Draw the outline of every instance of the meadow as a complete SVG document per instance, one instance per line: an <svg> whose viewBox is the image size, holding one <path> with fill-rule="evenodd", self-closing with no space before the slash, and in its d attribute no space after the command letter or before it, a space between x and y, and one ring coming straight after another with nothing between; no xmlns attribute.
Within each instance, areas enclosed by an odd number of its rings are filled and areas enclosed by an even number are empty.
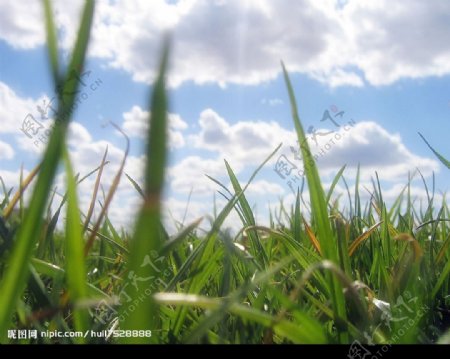
<svg viewBox="0 0 450 359"><path fill-rule="evenodd" d="M48 51L54 84L61 92L56 121L41 163L26 177L18 179L17 188L7 188L2 179L0 231L0 343L77 343L138 343L312 344L335 343L361 345L415 343L450 343L450 217L445 195L439 201L435 199L435 189L423 181L428 203L418 206L408 182L391 206L386 205L378 176L373 180L370 201L362 202L358 170L354 191L347 190L346 207L332 193L339 182L347 186L344 166L335 176L330 188L325 190L305 136L288 71L281 63L295 127L305 167L305 183L298 191L295 205L271 212L268 226L258 225L245 193L258 173L277 153L277 147L244 184L238 181L230 165L225 160L223 171L228 174L232 189L212 178L228 204L214 210L208 232L201 230L207 219L201 218L188 225L177 224L178 233L169 236L162 223L162 196L167 159L167 122L168 102L166 84L170 54L170 38L164 38L157 79L153 85L148 107L151 117L147 135L145 181L140 184L123 172L126 156L115 178L102 178L107 154L90 173L74 174L66 144L66 138L78 83L70 80L70 69L83 69L94 11L94 0L86 1L69 67L65 70L60 66L51 3L47 0L45 6ZM110 221L107 211L120 181L130 181L143 201L133 229L127 232ZM96 180L88 213L80 213L76 187L92 175ZM63 199L56 198L53 183L61 163L66 176L66 192ZM222 225L233 210L239 215L242 229L235 235ZM450 163L423 138L425 142L444 165L450 168ZM110 191L101 194L100 181L113 182ZM26 191L31 192L28 204L23 200ZM306 202L303 197L306 192L310 200ZM100 209L94 218L94 208Z"/></svg>

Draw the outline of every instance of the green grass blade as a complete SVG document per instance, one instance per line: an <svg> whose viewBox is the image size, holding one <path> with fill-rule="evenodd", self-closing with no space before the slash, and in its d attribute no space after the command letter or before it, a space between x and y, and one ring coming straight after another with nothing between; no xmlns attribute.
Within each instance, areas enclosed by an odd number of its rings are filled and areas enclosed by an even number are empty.
<svg viewBox="0 0 450 359"><path fill-rule="evenodd" d="M45 19L46 27L47 41L48 51L53 78L54 84L59 84L61 79L60 78L60 72L58 60L58 46L55 26L53 18L52 6L50 0L43 0L44 5Z"/></svg>
<svg viewBox="0 0 450 359"><path fill-rule="evenodd" d="M297 323L293 323L286 320L277 321L274 317L262 312L241 304L233 303L226 309L231 313L241 317L247 320L253 321L273 329L276 334L298 344L322 344L326 343L326 339L322 332L310 332L308 326L303 327ZM223 305L222 301L201 296L195 295L190 295L174 293L161 293L156 296L157 301L162 304L169 305L174 305L194 307L199 307L206 310L215 310L220 309Z"/></svg>
<svg viewBox="0 0 450 359"><path fill-rule="evenodd" d="M346 167L346 165L344 165L338 172L334 178L331 185L326 198L326 203L328 204L330 200L334 190L338 182L342 176L344 171Z"/></svg>
<svg viewBox="0 0 450 359"><path fill-rule="evenodd" d="M450 169L450 161L449 161L439 153L432 147L421 133L418 133L423 140L435 155L446 167Z"/></svg>
<svg viewBox="0 0 450 359"><path fill-rule="evenodd" d="M73 106L75 102L77 89L79 81L66 81L63 86L63 93L70 94L64 97L64 101L59 102L57 116L58 125L54 127L43 160L41 170L36 183L29 206L22 225L17 235L15 244L8 261L8 266L0 285L0 291L2 295L0 299L0 343L5 341L7 331L15 307L26 284L29 273L27 264L30 260L38 237L41 232L43 221L42 217L57 169L61 157ZM85 5L71 64L71 68L79 68L83 67L94 11L94 0L87 0Z"/></svg>
<svg viewBox="0 0 450 359"><path fill-rule="evenodd" d="M48 276L48 277L53 279L65 276L65 270L58 266L54 264L36 258L32 258L31 262L36 271L42 275ZM92 298L111 299L108 295L93 285L87 282L87 293L92 300Z"/></svg>
<svg viewBox="0 0 450 359"><path fill-rule="evenodd" d="M254 216L252 210L238 181L233 171L227 161L225 159L225 163L230 180L234 190L236 194L242 193L239 197L239 202L242 209L244 220L243 226L255 226L256 224ZM261 257L263 266L266 267L269 265L267 255L264 248L261 244L259 236L256 232L252 232L249 236L252 243L252 248L253 254L259 254Z"/></svg>
<svg viewBox="0 0 450 359"><path fill-rule="evenodd" d="M160 210L167 153L167 113L168 109L166 89L166 74L168 65L169 47L169 40L165 41L158 76L154 86L151 102L151 117L148 136L147 153L147 165L145 171L145 197L143 207L139 213L134 236L130 245L130 252L128 264L129 274L144 278L159 277L158 273L163 268L155 269L151 265L143 266L144 258L153 251L160 252L163 243L160 228L161 215ZM130 330L154 330L159 320L157 306L152 297L144 294L141 290L130 285L126 290L131 299L140 303L134 312L126 312L126 305L121 308L124 319L121 324L121 329ZM153 343L158 341L157 336L150 338L124 338L123 343ZM142 303L139 298L143 298Z"/></svg>
<svg viewBox="0 0 450 359"><path fill-rule="evenodd" d="M199 268L210 260L209 255L213 248L214 242L223 223L237 203L241 195L249 186L258 173L275 154L283 144L279 144L275 150L269 155L253 173L241 192L233 196L219 214L213 223L211 229L204 240L200 244L191 254L191 255L170 283L167 290L171 290L177 281L192 267L194 270ZM182 307L177 309L177 315L173 330L174 334L177 335L180 333L181 327L187 314L187 308ZM198 288L201 288L204 283L200 282L201 279L195 278L190 281L186 292L198 294Z"/></svg>
<svg viewBox="0 0 450 359"><path fill-rule="evenodd" d="M132 185L140 195L143 199L145 199L145 195L144 191L134 179L126 173L125 174L125 175Z"/></svg>
<svg viewBox="0 0 450 359"><path fill-rule="evenodd" d="M331 224L328 217L327 204L325 194L321 182L316 164L310 150L308 142L298 114L297 104L291 82L287 70L282 62L283 73L289 96L294 124L303 157L308 186L310 195L312 218L317 228L319 240L324 258L329 260L338 265L338 250L336 240L331 228ZM327 278L332 290L332 303L336 316L346 319L345 300L340 283L327 272ZM345 344L348 340L345 329L340 332L340 341Z"/></svg>
<svg viewBox="0 0 450 359"><path fill-rule="evenodd" d="M69 296L71 303L76 303L85 299L87 295L86 278L86 273L83 249L84 245L82 231L82 227L76 191L76 183L74 177L73 172L68 153L64 150L64 160L66 169L67 189L67 208L66 231L65 235L66 247L65 253L66 261L65 265L66 269L66 277ZM74 309L74 326L76 330L84 332L89 328L88 313L82 309ZM76 338L82 343L84 338Z"/></svg>

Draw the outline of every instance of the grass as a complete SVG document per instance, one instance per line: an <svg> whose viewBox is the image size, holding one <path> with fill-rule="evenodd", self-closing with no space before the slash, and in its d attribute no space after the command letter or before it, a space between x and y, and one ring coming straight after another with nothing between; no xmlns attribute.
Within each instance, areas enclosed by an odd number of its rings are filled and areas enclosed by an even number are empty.
<svg viewBox="0 0 450 359"><path fill-rule="evenodd" d="M97 219L92 216L107 157L107 149L98 167L83 177L74 174L65 142L74 96L68 94L59 104L59 116L41 163L28 177L20 180L16 193L2 182L0 233L0 343L18 342L7 338L8 329L35 329L39 331L109 331L109 338L90 337L21 339L22 343L350 343L355 340L365 343L448 343L450 335L450 237L449 210L445 197L438 203L433 189L423 180L428 199L424 207L415 204L409 181L389 208L384 200L378 176L373 180L372 188L361 188L358 171L354 193L350 192L343 167L336 175L329 190L325 191L305 137L289 75L284 65L282 66L295 127L305 163L306 179L310 202L307 206L300 189L294 206L287 208L281 203L279 209L270 213L271 222L267 227L258 225L245 192L259 172L275 154L281 145L272 151L244 185L239 183L230 164L225 160L224 169L230 179L232 191L211 177L228 203L214 213L210 230L203 235L201 218L186 226L179 226L179 232L169 237L161 222L161 198L167 154L166 128L169 105L165 83L168 68L170 41L165 39L158 72L149 102L150 122L146 155L145 182L141 185L123 172L126 155L109 191L101 204L101 214ZM64 71L58 64L58 51L50 1L44 1L50 66L55 84L66 93L75 93L74 82L65 81L71 68L83 68L94 9L94 1L86 0L70 67ZM119 229L109 220L108 207L120 180L130 181L143 200L134 228L130 233ZM79 183L96 173L97 177L89 212L85 215L79 211L76 189ZM67 192L53 213L49 207L55 202L53 182L60 161L64 164ZM236 211L242 223L242 230L234 237L222 226L231 211ZM338 183L346 185L349 206L344 207L342 199L332 194ZM29 203L24 207L23 195L31 182L35 182ZM360 194L369 190L370 200L363 204ZM449 162L426 143L444 164Z"/></svg>

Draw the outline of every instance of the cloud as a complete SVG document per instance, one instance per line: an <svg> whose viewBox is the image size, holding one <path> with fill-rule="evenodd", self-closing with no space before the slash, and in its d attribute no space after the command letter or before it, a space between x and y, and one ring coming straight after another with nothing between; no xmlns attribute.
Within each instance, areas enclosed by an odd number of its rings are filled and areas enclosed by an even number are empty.
<svg viewBox="0 0 450 359"><path fill-rule="evenodd" d="M124 121L123 124L123 129L128 136L135 137L145 138L148 132L149 116L150 116L149 112L145 111L138 106L133 106L130 111L123 114ZM173 149L183 147L185 143L184 137L182 131L188 128L187 124L179 115L175 114L169 113L168 118L169 147Z"/></svg>
<svg viewBox="0 0 450 359"><path fill-rule="evenodd" d="M33 114L37 112L36 107L39 101L29 98L22 98L11 88L6 84L0 81L0 116L2 125L0 127L0 134L20 133L25 136L20 130L23 121L29 113Z"/></svg>
<svg viewBox="0 0 450 359"><path fill-rule="evenodd" d="M266 105L268 105L272 107L279 106L284 104L284 101L278 98L267 99L265 98L261 100L261 104Z"/></svg>
<svg viewBox="0 0 450 359"><path fill-rule="evenodd" d="M81 123L72 121L69 126L68 138L68 142L69 146L79 146L80 144L87 143L91 142L93 140L91 135L89 132Z"/></svg>
<svg viewBox="0 0 450 359"><path fill-rule="evenodd" d="M315 79L323 83L327 84L332 88L341 86L348 85L356 87L363 87L364 83L363 79L357 74L351 71L347 71L338 68L328 71L312 71L310 75Z"/></svg>
<svg viewBox="0 0 450 359"><path fill-rule="evenodd" d="M0 39L4 40L12 47L20 49L29 49L43 44L45 40L44 28L42 18L43 13L42 8L42 2L36 1L30 1L26 2L18 1L0 1L0 21L2 30L0 33Z"/></svg>
<svg viewBox="0 0 450 359"><path fill-rule="evenodd" d="M279 124L273 121L269 122L259 121L241 121L234 124L230 124L212 109L207 109L202 111L198 122L200 127L199 133L190 137L196 148L211 151L219 154L219 158L226 158L234 167L241 168L250 165L258 165L282 142L292 140L294 133L281 127Z"/></svg>
<svg viewBox="0 0 450 359"><path fill-rule="evenodd" d="M127 71L135 80L150 83L154 80L162 34L168 29L172 30L174 41L170 82L174 87L190 81L199 84L211 83L226 84L256 84L274 79L280 72L279 60L283 58L290 71L304 73L332 87L347 85L360 87L366 82L376 86L391 84L403 78L422 78L428 76L441 76L450 74L450 49L446 44L450 34L450 3L446 1L399 0L394 3L384 0L354 0L343 3L329 0L305 1L236 0L220 1L192 0L166 1L119 0L115 1L99 0L96 4L96 11L89 55L106 60L109 66ZM2 24L2 38L14 47L27 48L39 46L45 43L39 2L25 3L3 1L0 6L0 20ZM73 44L82 2L57 0L55 4L56 21L60 31L62 46L67 49Z"/></svg>
<svg viewBox="0 0 450 359"><path fill-rule="evenodd" d="M206 177L206 175L212 176L214 178L220 177L224 175L226 170L224 163L219 159L206 159L199 156L188 156L181 160L181 161L168 169L168 176L171 189L177 193L188 194L192 189L194 194L198 196L211 196L218 187L216 184Z"/></svg>
<svg viewBox="0 0 450 359"><path fill-rule="evenodd" d="M413 173L418 168L425 176L429 176L434 172L439 171L439 163L433 159L416 155L405 146L399 134L392 134L375 122L371 121L362 121L352 125L344 125L337 131L328 135L317 137L317 146L310 136L310 143L312 154L316 156L319 167L324 173L330 173L338 169L345 164L347 168L355 170L359 164L363 170L362 175L370 178L377 171L382 179L392 181L407 178L409 172ZM317 133L330 133L328 129L317 130Z"/></svg>
<svg viewBox="0 0 450 359"><path fill-rule="evenodd" d="M8 192L12 187L14 189L13 192L18 189L19 180L21 175L21 170L19 169L15 171L1 170L0 171L0 177L3 181ZM25 169L23 171L23 176L26 177L29 173L30 172ZM0 186L0 193L4 194L3 193L3 186Z"/></svg>
<svg viewBox="0 0 450 359"><path fill-rule="evenodd" d="M327 129L311 129L307 135L312 154L316 159L322 174L327 175L334 173L343 165L347 165L347 172L355 171L359 164L362 170L362 175L370 178L376 171L386 180L394 181L407 176L409 172L414 173L418 168L426 177L439 170L439 163L432 158L418 156L405 146L399 134L393 134L375 122L371 121L351 122L343 122L338 131ZM281 152L296 165L298 170L302 172L303 162L296 160L291 148L298 150L295 131L285 129L275 122L249 121L241 121L231 124L212 109L207 109L200 113L198 124L200 128L197 134L190 135L191 143L198 149L206 150L216 155L218 160L225 158L229 161L235 171L239 172L249 166L255 167L264 161L272 150L280 143L284 144L279 154L271 160L269 164L274 164ZM211 162L208 167L214 168Z"/></svg>
<svg viewBox="0 0 450 359"><path fill-rule="evenodd" d="M208 174L220 181L233 192L222 159L227 159L241 183L245 183L249 176L248 169L256 168L276 146L280 142L284 143L282 149L266 166L271 172L278 157L283 154L297 166L296 172L303 168L302 162L295 160L289 146L297 144L295 132L285 129L275 122L249 121L240 121L232 124L212 109L206 109L200 113L198 123L198 132L191 135L187 144L187 151L192 147L203 152L202 155L188 155L169 169L168 174L170 194L187 196L193 189L191 201L207 212L205 206L199 205L206 200L210 204L213 192L223 189L203 175ZM334 132L329 129L317 129L317 133L329 133L325 136L317 136L317 146L309 133L309 142L313 155L317 156L320 172L324 179L330 181L340 167L347 165L345 175L351 185L359 163L361 170L360 177L367 188L371 188L370 180L377 172L387 188L386 200L394 200L402 183L408 180L408 175L414 173L418 168L426 177L439 170L439 163L433 159L417 155L404 144L400 135L391 133L374 121L347 122L340 121L341 125L340 129ZM274 174L275 182L264 174L262 179L256 179L247 190L246 194L251 204L257 204L259 209L263 208L259 219L260 223L268 223L264 211L264 202L278 203L278 197L284 197L289 205L295 198L288 186L287 180L281 180ZM423 200L424 192L417 187L417 194ZM338 186L334 193L346 193L344 189ZM304 198L309 198L306 192Z"/></svg>
<svg viewBox="0 0 450 359"><path fill-rule="evenodd" d="M450 73L450 49L444 45L450 34L450 4L439 0L424 2L420 0L399 1L394 5L386 0L352 1L342 7L337 7L332 1L320 0L316 2L280 0L275 2L267 0L251 1L252 0L200 1L180 1L169 5L161 1L149 2L135 2L134 12L120 1L113 6L105 7L106 16L101 22L93 53L98 55L107 54L112 66L124 69L132 74L135 80L149 82L153 81L159 44L160 34L164 29L171 28L174 33L174 50L171 83L176 86L188 81L193 81L198 84L215 83L258 84L275 78L280 72L279 59L283 59L291 71L305 73L332 87L345 85L362 86L365 80L374 85L387 85L404 78L418 78L428 76L439 76ZM131 16L119 18L116 13L131 12ZM118 48L111 38L119 41L122 46ZM111 17L117 21L105 21ZM166 21L157 20L158 16Z"/></svg>
<svg viewBox="0 0 450 359"><path fill-rule="evenodd" d="M286 192L284 188L278 184L264 180L259 180L250 184L250 185L246 191L246 194L250 195L263 196L280 196L282 195Z"/></svg>
<svg viewBox="0 0 450 359"><path fill-rule="evenodd" d="M12 147L7 143L0 141L0 160L9 160L13 159L15 153Z"/></svg>
<svg viewBox="0 0 450 359"><path fill-rule="evenodd" d="M450 2L436 0L425 2L418 0L408 1L404 0L395 2L371 0L369 1L350 1L343 12L343 27L353 48L352 54L356 56L352 62L363 71L366 79L373 85L388 85L402 78L420 78L428 76L441 76L450 73L450 48L445 45L450 34Z"/></svg>

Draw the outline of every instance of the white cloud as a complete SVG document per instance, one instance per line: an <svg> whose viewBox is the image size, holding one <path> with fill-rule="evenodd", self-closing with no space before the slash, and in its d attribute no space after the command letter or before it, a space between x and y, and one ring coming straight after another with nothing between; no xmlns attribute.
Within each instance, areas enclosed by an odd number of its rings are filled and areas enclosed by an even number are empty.
<svg viewBox="0 0 450 359"><path fill-rule="evenodd" d="M258 165L282 142L286 142L293 139L294 133L283 128L277 123L273 121L269 122L259 121L241 121L234 124L230 124L212 109L206 109L200 115L199 121L200 129L199 133L190 137L196 148L208 150L219 154L219 158L225 158L232 164L233 168L237 170L247 165Z"/></svg>
<svg viewBox="0 0 450 359"><path fill-rule="evenodd" d="M0 176L5 184L6 189L9 190L10 188L14 188L17 190L20 177L20 169L14 171L0 170ZM29 172L25 170L24 171L24 176L26 176ZM3 192L3 186L0 186L0 190L2 194Z"/></svg>
<svg viewBox="0 0 450 359"><path fill-rule="evenodd" d="M402 0L398 2L370 0L368 1L350 1L343 12L343 27L347 35L348 42L352 43L354 60L349 62L359 67L363 71L366 78L372 85L388 85L402 78L419 78L429 76L440 76L450 73L450 48L446 40L450 35L450 3L446 1L438 1Z"/></svg>
<svg viewBox="0 0 450 359"><path fill-rule="evenodd" d="M38 1L12 1L4 0L0 2L0 20L1 26L0 39L5 41L14 48L25 49L33 48L44 43L45 38L42 17L42 2Z"/></svg>
<svg viewBox="0 0 450 359"><path fill-rule="evenodd" d="M392 181L407 177L409 172L413 173L418 167L426 177L439 170L439 163L433 159L416 155L405 146L399 134L392 134L378 124L372 121L363 121L355 124L353 128L349 125L343 126L335 133L325 136L317 137L318 146L311 139L310 144L313 155L317 155L319 168L325 173L329 173L346 164L348 169L355 169L360 164L362 171L362 175L370 178L377 170L381 178ZM318 133L325 133L330 131L317 130Z"/></svg>
<svg viewBox="0 0 450 359"><path fill-rule="evenodd" d="M109 65L129 72L136 81L153 82L162 33L170 28L174 34L174 48L170 81L173 86L190 81L200 84L217 83L257 84L275 78L280 72L279 60L283 58L289 70L304 73L333 87L343 85L362 86L365 81L373 85L387 85L404 78L418 78L450 74L450 48L447 44L450 33L450 2L440 0L399 0L394 3L387 0L354 0L344 3L328 0L307 1L233 0L224 1L182 0L176 2L132 0L98 0L89 54L106 60ZM4 1L0 3L1 37L15 47L30 48L45 43L39 2L28 3ZM78 17L82 2L57 0L55 5L57 23L61 29L63 46L68 49L73 42L78 24Z"/></svg>
<svg viewBox="0 0 450 359"><path fill-rule="evenodd" d="M179 193L188 194L192 189L194 194L198 196L212 196L213 192L217 189L217 185L205 176L208 175L216 179L225 174L226 169L224 163L219 159L207 159L197 156L188 156L172 167L168 169L168 174L172 190Z"/></svg>
<svg viewBox="0 0 450 359"><path fill-rule="evenodd" d="M150 113L137 106L133 106L130 111L123 114L124 121L123 124L123 129L128 136L135 137L146 138L148 131L149 119ZM182 131L188 128L187 124L179 115L175 114L169 113L168 118L169 147L173 149L183 147L185 143L184 137Z"/></svg>
<svg viewBox="0 0 450 359"><path fill-rule="evenodd" d="M316 158L322 174L327 176L346 164L347 172L354 173L359 163L362 170L362 175L369 178L377 171L383 179L393 181L407 177L409 172L414 173L418 168L426 177L439 170L439 163L435 160L428 157L422 157L415 154L405 146L399 134L392 134L375 122L371 121L363 121L356 123L350 121L346 123L343 122L339 130L334 132L328 129L316 129L316 136L314 140L313 132L308 135L309 142L312 153ZM200 128L199 132L191 136L192 142L196 148L209 151L217 156L217 161L227 158L236 173L249 166L255 167L264 161L272 150L282 141L283 147L279 154L272 159L269 164L274 164L279 155L283 153L301 170L304 163L295 160L290 147L296 148L296 136L294 132L281 127L278 123L272 122L250 121L241 121L231 124L210 108L200 114L199 122ZM208 167L214 168L211 162Z"/></svg>
<svg viewBox="0 0 450 359"><path fill-rule="evenodd" d="M12 147L7 143L0 141L0 160L5 160L3 159L9 160L13 158L15 153Z"/></svg>
<svg viewBox="0 0 450 359"><path fill-rule="evenodd" d="M264 180L258 180L250 184L246 191L246 194L250 195L263 196L280 196L284 194L285 193L285 189L283 187L276 183L271 182Z"/></svg>
<svg viewBox="0 0 450 359"><path fill-rule="evenodd" d="M8 134L15 133L20 133L25 136L20 130L23 121L29 113L33 114L37 112L36 107L39 101L29 98L22 98L11 88L6 84L0 81L0 116L2 125L0 127L0 133Z"/></svg>
<svg viewBox="0 0 450 359"><path fill-rule="evenodd" d="M284 104L284 101L278 98L267 99L265 98L261 100L261 104L266 105L273 106L271 107L279 106Z"/></svg>
<svg viewBox="0 0 450 359"><path fill-rule="evenodd" d="M188 143L196 148L207 152L202 156L188 156L169 169L169 176L171 193L187 195L193 189L192 203L202 202L206 198L210 199L214 191L221 190L219 186L206 178L203 174L208 174L222 182L227 188L231 188L223 162L223 158L227 159L242 184L246 182L248 175L248 169L256 168L276 146L278 141L285 143L280 153L269 162L266 167L272 169L279 155L283 153L297 165L300 170L302 163L294 159L289 147L296 144L296 137L293 131L288 131L274 122L242 121L232 124L210 108L200 113L198 133L192 135ZM387 187L386 200L393 200L399 189L398 183L405 183L409 173L414 173L418 167L426 178L434 171L439 171L439 163L433 159L416 155L406 147L399 135L390 133L377 123L370 121L363 121L358 123L346 124L342 122L340 130L325 136L317 136L318 145L310 138L310 144L313 155L318 155L318 164L322 175L326 178L333 176L342 165L347 164L345 175L351 182L355 177L357 166L361 165L361 180L366 182L378 172L380 179L385 181ZM266 201L277 203L277 198L284 196L289 204L295 199L286 183L280 180L275 183L265 179L256 179L247 190L247 196L252 204L257 203L259 207ZM259 218L264 224L268 220L263 212ZM344 189L337 187L334 193L345 193ZM318 133L331 132L326 129L317 129ZM416 190L422 200L424 192ZM330 139L335 141L329 147ZM304 198L308 199L308 194L304 193Z"/></svg>
<svg viewBox="0 0 450 359"><path fill-rule="evenodd" d="M68 138L68 142L69 146L79 146L79 145L84 143L88 143L92 141L92 137L90 133L88 131L81 123L72 121L69 126Z"/></svg>
<svg viewBox="0 0 450 359"><path fill-rule="evenodd" d="M267 0L253 1L232 0L224 2L200 1L183 1L170 5L160 2L136 2L132 16L119 19L112 14L130 12L130 7L120 2L110 8L106 18L113 17L117 22L99 25L103 31L99 33L93 53L110 55L113 66L125 69L138 81L152 81L158 47L162 29L173 28L175 41L171 84L177 85L187 81L193 81L200 84L214 82L224 85L228 83L255 84L275 78L280 72L279 60L283 59L291 71L303 72L334 87L343 85L362 86L364 78L373 85L389 84L405 77L413 78L450 73L450 50L445 41L450 36L450 4L439 0L425 2L418 0L392 3L387 1L351 1L339 10L332 1L323 0L314 2L281 0L276 2ZM120 49L110 41L112 32L122 45ZM158 23L155 13L167 19L164 23ZM360 69L362 75L348 68Z"/></svg>
<svg viewBox="0 0 450 359"><path fill-rule="evenodd" d="M360 76L353 72L344 71L343 69L338 68L330 71L322 72L324 71L312 71L311 76L317 80L323 83L327 83L332 88L341 86L345 85L349 85L357 87L363 87L364 83Z"/></svg>

